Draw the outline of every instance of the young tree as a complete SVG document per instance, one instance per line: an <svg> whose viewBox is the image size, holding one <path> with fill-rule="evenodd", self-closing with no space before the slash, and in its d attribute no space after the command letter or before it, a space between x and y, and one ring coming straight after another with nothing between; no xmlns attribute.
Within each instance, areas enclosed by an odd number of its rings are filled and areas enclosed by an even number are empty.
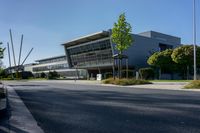
<svg viewBox="0 0 200 133"><path fill-rule="evenodd" d="M118 70L120 73L121 76L122 60L123 51L128 49L131 45L133 41L132 34L131 36L132 29L131 25L126 21L126 18L125 13L122 13L119 17L117 22L115 24L114 22L114 27L112 29L112 40L116 45L115 47L118 52L119 58L120 69Z"/></svg>

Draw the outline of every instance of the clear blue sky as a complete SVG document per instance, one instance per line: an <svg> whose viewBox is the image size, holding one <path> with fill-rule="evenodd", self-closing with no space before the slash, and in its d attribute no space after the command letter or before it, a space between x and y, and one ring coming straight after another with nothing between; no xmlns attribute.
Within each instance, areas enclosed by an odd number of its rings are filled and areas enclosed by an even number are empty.
<svg viewBox="0 0 200 133"><path fill-rule="evenodd" d="M34 51L29 58L26 63L30 63L37 59L51 56L64 54L64 49L60 44L66 41L91 33L112 28L113 24L117 19L120 13L125 12L127 17L127 21L132 25L133 33L139 33L144 31L153 30L160 32L177 36L182 38L182 44L192 44L192 0L0 0L0 39L6 47L6 41L10 42L9 35L9 29L12 28L15 47L17 56L18 56L21 34L24 34L23 58L32 47L34 47ZM197 43L200 44L200 0L196 0L197 2ZM7 50L5 53L4 64L8 67L8 61Z"/></svg>

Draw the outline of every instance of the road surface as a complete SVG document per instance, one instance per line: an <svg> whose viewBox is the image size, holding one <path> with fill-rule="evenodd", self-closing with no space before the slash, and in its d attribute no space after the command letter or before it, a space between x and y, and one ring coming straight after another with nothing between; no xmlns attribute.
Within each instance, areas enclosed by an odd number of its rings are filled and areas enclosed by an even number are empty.
<svg viewBox="0 0 200 133"><path fill-rule="evenodd" d="M105 86L88 84L79 84L75 83L73 84L50 81L32 82L5 82L15 89L17 93L22 99L27 107L30 111L40 127L47 133L200 133L200 92L191 92L187 91L142 89Z"/></svg>

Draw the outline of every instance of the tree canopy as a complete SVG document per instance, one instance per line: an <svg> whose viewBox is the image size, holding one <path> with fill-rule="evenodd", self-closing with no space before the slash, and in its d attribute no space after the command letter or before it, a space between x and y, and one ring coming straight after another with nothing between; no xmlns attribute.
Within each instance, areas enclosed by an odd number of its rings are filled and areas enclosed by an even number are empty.
<svg viewBox="0 0 200 133"><path fill-rule="evenodd" d="M2 48L1 44L2 46L2 42L0 42L0 59L4 58L3 57L5 48Z"/></svg>
<svg viewBox="0 0 200 133"><path fill-rule="evenodd" d="M171 58L171 55L173 51L172 49L167 49L167 50L160 52L156 52L151 56L149 58L147 61L147 62L149 65L161 68L168 68L170 64L171 65L174 64Z"/></svg>
<svg viewBox="0 0 200 133"><path fill-rule="evenodd" d="M122 54L123 51L127 49L128 49L128 47L132 44L133 40L131 35L132 29L131 25L126 21L126 18L125 13L122 13L119 17L117 23L114 23L114 26L112 30L112 41L116 44L116 48L119 52L119 54Z"/></svg>
<svg viewBox="0 0 200 133"><path fill-rule="evenodd" d="M191 65L192 63L193 49L191 46L187 45L179 47L178 47L175 49L174 50L171 56L173 61L179 64L183 65L187 64L185 65Z"/></svg>
<svg viewBox="0 0 200 133"><path fill-rule="evenodd" d="M171 56L172 60L178 64L186 66L192 66L193 64L193 56L194 58L193 52L194 50L193 45L183 45L185 46L181 46L174 49L172 54ZM196 50L197 56L197 65L200 66L200 47L197 46L197 52Z"/></svg>

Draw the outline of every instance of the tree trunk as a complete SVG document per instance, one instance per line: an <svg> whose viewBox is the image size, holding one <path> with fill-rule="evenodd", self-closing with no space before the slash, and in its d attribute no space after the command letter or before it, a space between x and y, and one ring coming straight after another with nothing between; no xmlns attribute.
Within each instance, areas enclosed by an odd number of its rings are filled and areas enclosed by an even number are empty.
<svg viewBox="0 0 200 133"><path fill-rule="evenodd" d="M159 68L159 81L161 78L161 73L162 75L161 71L161 68Z"/></svg>
<svg viewBox="0 0 200 133"><path fill-rule="evenodd" d="M119 77L121 80L122 76L122 59L121 55L122 57L122 53L121 50L119 55L120 65L120 71L119 69L120 75Z"/></svg>
<svg viewBox="0 0 200 133"><path fill-rule="evenodd" d="M115 59L113 59L113 77L115 81Z"/></svg>
<svg viewBox="0 0 200 133"><path fill-rule="evenodd" d="M122 65L121 61L121 57L119 60L119 67L120 65L119 70L119 77L121 80L122 75L121 70Z"/></svg>
<svg viewBox="0 0 200 133"><path fill-rule="evenodd" d="M128 59L126 59L126 77L128 80Z"/></svg>
<svg viewBox="0 0 200 133"><path fill-rule="evenodd" d="M118 58L118 78L120 78L120 60Z"/></svg>
<svg viewBox="0 0 200 133"><path fill-rule="evenodd" d="M189 78L189 66L187 66L187 81Z"/></svg>

